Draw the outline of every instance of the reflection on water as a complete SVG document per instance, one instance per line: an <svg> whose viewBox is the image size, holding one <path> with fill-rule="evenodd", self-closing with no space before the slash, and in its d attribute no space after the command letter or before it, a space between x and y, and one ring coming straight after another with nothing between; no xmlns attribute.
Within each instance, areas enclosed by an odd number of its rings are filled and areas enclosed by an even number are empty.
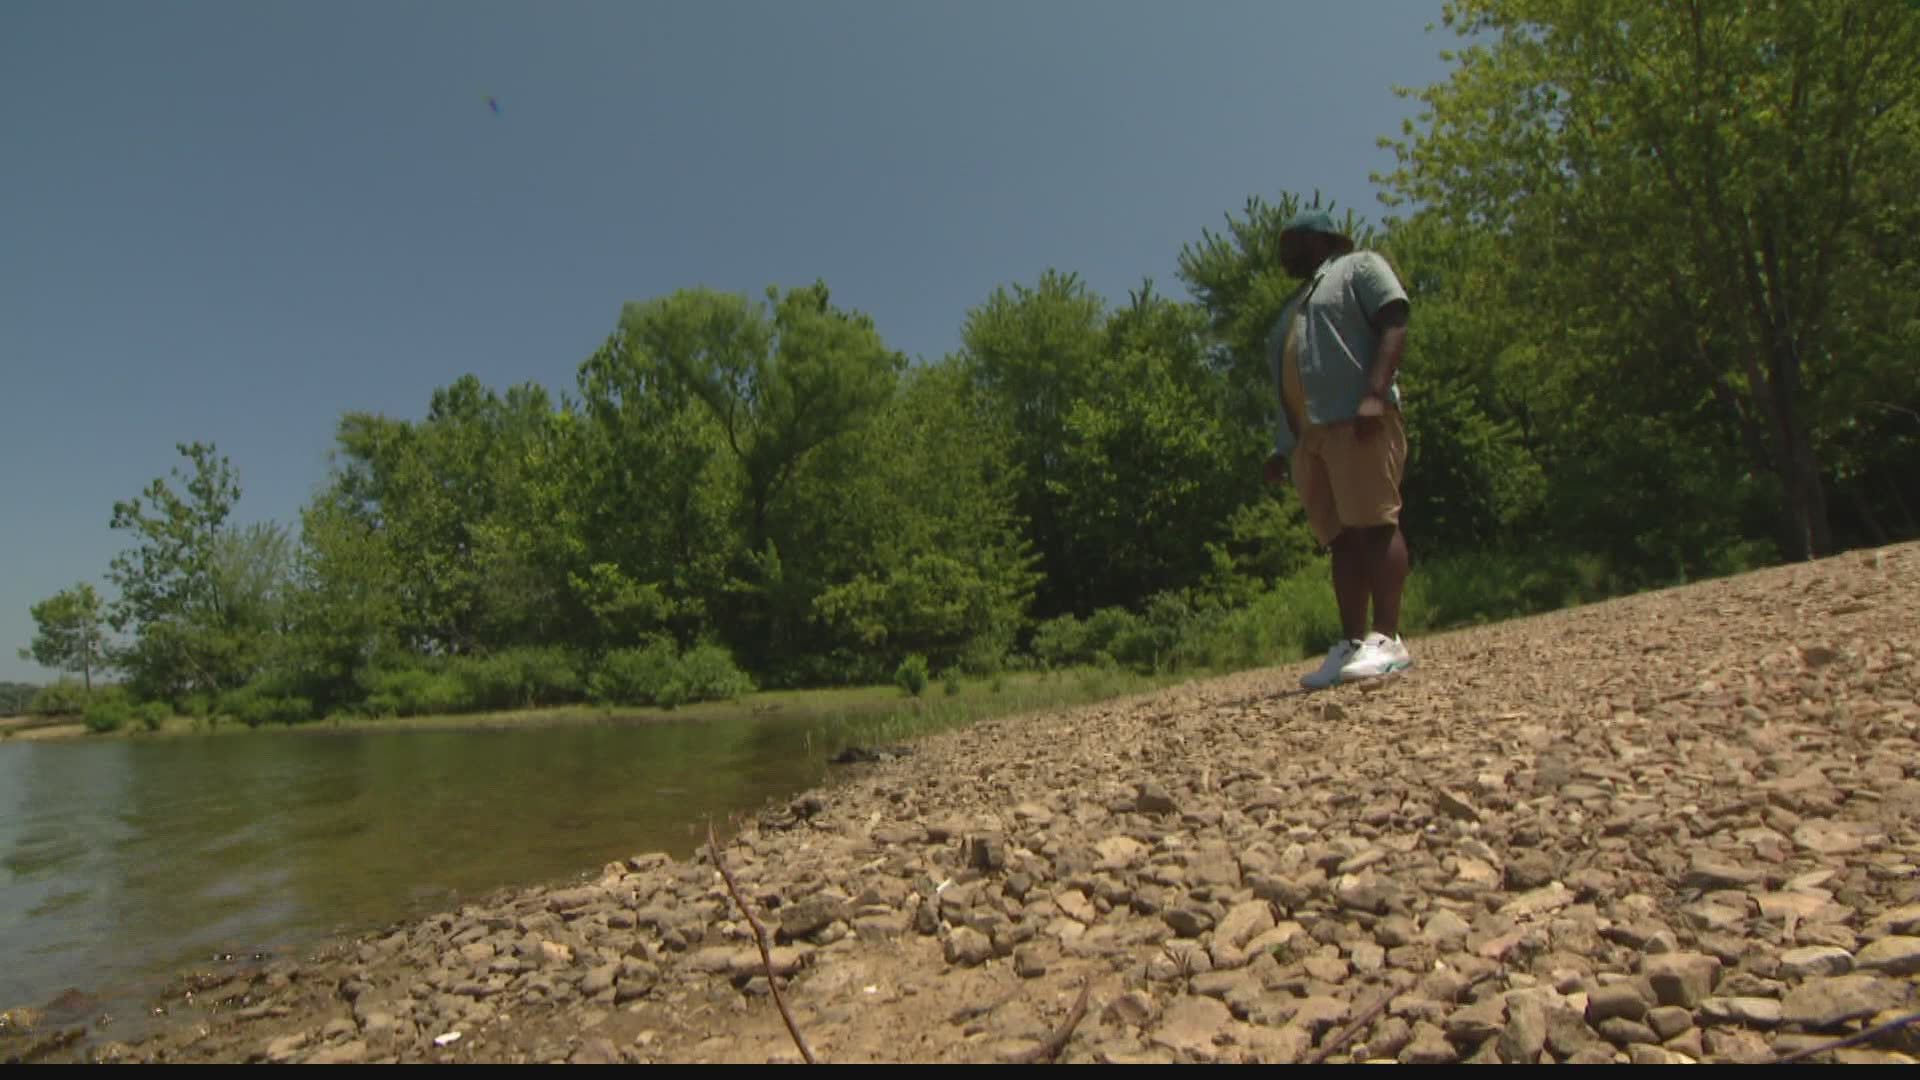
<svg viewBox="0 0 1920 1080"><path fill-rule="evenodd" d="M691 852L705 823L819 782L826 722L743 718L677 724L576 726L501 731L361 733L0 745L0 1007L41 1003L72 986L134 1008L177 971L221 954L281 949L330 934L368 929L510 886L557 879L642 851Z"/></svg>

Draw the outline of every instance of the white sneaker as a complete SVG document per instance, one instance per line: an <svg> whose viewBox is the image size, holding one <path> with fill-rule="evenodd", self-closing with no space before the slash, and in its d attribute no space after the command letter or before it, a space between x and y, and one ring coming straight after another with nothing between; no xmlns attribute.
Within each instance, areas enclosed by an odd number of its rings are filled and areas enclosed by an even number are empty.
<svg viewBox="0 0 1920 1080"><path fill-rule="evenodd" d="M1397 636L1390 638L1377 632L1369 635L1356 652L1340 669L1336 681L1348 681L1374 678L1401 671L1411 666L1411 657L1402 639Z"/></svg>
<svg viewBox="0 0 1920 1080"><path fill-rule="evenodd" d="M1330 648L1324 662L1318 670L1302 677L1300 685L1309 690L1320 690L1329 688L1341 682L1343 670L1362 650L1363 642L1349 639L1339 641Z"/></svg>

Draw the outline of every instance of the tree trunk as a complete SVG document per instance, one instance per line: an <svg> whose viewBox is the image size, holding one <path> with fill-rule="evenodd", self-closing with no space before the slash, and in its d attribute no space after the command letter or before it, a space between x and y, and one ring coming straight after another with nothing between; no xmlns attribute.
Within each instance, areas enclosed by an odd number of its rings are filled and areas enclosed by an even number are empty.
<svg viewBox="0 0 1920 1080"><path fill-rule="evenodd" d="M1871 504L1864 481L1844 485L1851 501L1871 544L1876 547L1884 546L1890 542L1889 535Z"/></svg>

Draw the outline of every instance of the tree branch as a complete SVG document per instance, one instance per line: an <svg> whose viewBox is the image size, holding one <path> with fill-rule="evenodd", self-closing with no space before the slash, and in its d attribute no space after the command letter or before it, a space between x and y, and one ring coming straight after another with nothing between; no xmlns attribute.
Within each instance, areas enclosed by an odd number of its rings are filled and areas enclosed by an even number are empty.
<svg viewBox="0 0 1920 1080"><path fill-rule="evenodd" d="M1090 979L1084 981L1075 1003L1064 1020L1038 1047L1022 1052L1007 1059L1009 1064L1028 1064L1053 1061L1064 1049L1087 1009L1091 983Z"/></svg>
<svg viewBox="0 0 1920 1080"><path fill-rule="evenodd" d="M731 897L747 919L760 953L771 993L781 1016L793 1040L807 1064L818 1064L818 1060L797 1025L785 1001L773 968L765 930L740 892L733 876L719 850L712 825L710 820L708 826L708 850L716 866L720 871Z"/></svg>

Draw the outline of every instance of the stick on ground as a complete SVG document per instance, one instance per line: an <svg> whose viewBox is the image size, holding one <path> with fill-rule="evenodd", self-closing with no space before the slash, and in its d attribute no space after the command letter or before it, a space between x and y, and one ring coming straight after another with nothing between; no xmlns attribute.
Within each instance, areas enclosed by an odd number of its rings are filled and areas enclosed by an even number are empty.
<svg viewBox="0 0 1920 1080"><path fill-rule="evenodd" d="M1399 991L1389 986L1376 1000L1354 1017L1352 1021L1328 1039L1316 1050L1304 1060L1302 1064L1320 1064L1342 1048L1355 1037L1383 1011Z"/></svg>
<svg viewBox="0 0 1920 1080"><path fill-rule="evenodd" d="M733 876L720 853L711 823L708 823L708 848L713 861L720 871L732 898L747 919L762 958L763 966L775 1004L793 1040L807 1064L819 1064L786 1004L773 968L765 930L740 892Z"/></svg>
<svg viewBox="0 0 1920 1080"><path fill-rule="evenodd" d="M1811 1047L1777 1058L1775 1064L1794 1063L1824 1053L1872 1041L1882 1035L1913 1024L1920 1023L1920 1012L1915 1012L1866 1029L1853 1035L1824 1044Z"/></svg>
<svg viewBox="0 0 1920 1080"><path fill-rule="evenodd" d="M1084 1016L1088 1005L1091 983L1091 979L1083 981L1081 990L1074 1005L1065 1019L1039 1046L1009 1058L1009 1064L1027 1064L1053 1061L1065 1048L1078 1024Z"/></svg>

